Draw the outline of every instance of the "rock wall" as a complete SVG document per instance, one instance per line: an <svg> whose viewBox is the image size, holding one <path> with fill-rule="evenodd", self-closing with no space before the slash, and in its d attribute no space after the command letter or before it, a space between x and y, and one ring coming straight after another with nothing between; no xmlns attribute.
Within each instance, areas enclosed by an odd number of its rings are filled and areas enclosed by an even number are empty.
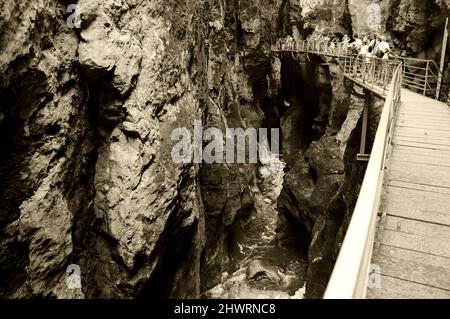
<svg viewBox="0 0 450 319"><path fill-rule="evenodd" d="M92 98L90 107L96 112L98 145L94 184L95 194L93 209L96 263L88 266L95 283L88 294L97 297L145 297L171 296L183 298L199 294L199 258L203 243L204 214L201 200L198 194L198 165L177 165L171 158L171 131L179 127L192 128L195 119L202 120L204 116L205 54L203 39L198 37L205 29L205 24L192 14L202 3L192 3L191 7L175 2L153 1L149 3L86 1L79 1L84 16L78 50L80 66L85 75Z"/></svg>
<svg viewBox="0 0 450 319"><path fill-rule="evenodd" d="M91 115L87 105L87 89L77 65L78 37L67 28L62 17L60 4L52 1L3 1L0 12L0 74L1 78L0 101L1 156L0 161L0 177L3 183L0 192L0 296L5 297L51 297L77 297L83 294L79 291L68 291L65 282L66 266L72 262L84 230L78 227L89 209L89 204L93 197L93 181L94 143L91 127Z"/></svg>
<svg viewBox="0 0 450 319"><path fill-rule="evenodd" d="M174 128L185 127L191 130L195 119L202 121L205 127L260 127L265 114L260 107L267 103L271 63L269 50L279 3L241 4L236 1L191 1L181 3L177 1L79 1L83 22L80 30L66 27L65 1L43 1L18 3L8 1L2 5L1 57L2 83L1 87L2 177L9 185L1 190L1 295L8 297L197 297L200 292L200 269L205 273L204 289L220 279L221 270L232 266L228 246L228 230L239 213L252 208L253 202L256 166L224 166L177 165L171 159L171 133ZM83 291L68 290L65 282L67 266L72 263L81 265Z"/></svg>
<svg viewBox="0 0 450 319"><path fill-rule="evenodd" d="M207 47L208 105L205 127L229 128L258 128L262 126L265 117L264 108L269 107L265 112L273 111L273 105L270 104L271 94L269 90L271 79L269 74L271 69L270 47L277 14L277 2L263 1L258 2L218 1L210 4L209 26ZM257 165L205 165L201 169L201 192L206 214L206 245L202 257L202 291L209 289L218 284L223 273L233 271L236 266L236 257L237 244L230 232L236 220L241 216L245 217L255 212L255 198L260 191L257 186Z"/></svg>
<svg viewBox="0 0 450 319"><path fill-rule="evenodd" d="M360 97L354 93L352 83L345 80L339 65L334 61L329 61L328 65L324 67L324 61L306 64L304 68L310 69L299 73L298 82L304 84L291 91L298 92L298 97L286 96L291 106L282 120L283 142L283 152L287 167L283 190L278 201L278 207L280 215L279 230L290 229L291 233L300 232L301 236L280 236L281 242L287 238L294 241L281 244L298 245L307 251L309 264L306 282L306 298L320 298L324 291L347 226L356 202L358 189L363 177L365 165L356 161L356 155L359 148L360 120L365 101L364 96ZM376 123L378 119L374 117L370 120ZM311 74L317 75L311 79ZM374 136L373 130L370 136Z"/></svg>
<svg viewBox="0 0 450 319"><path fill-rule="evenodd" d="M448 6L444 1L437 0L421 1L399 1L392 1L386 24L387 29L397 54L410 57L415 57L423 59L431 59L435 61L438 67L441 58L442 46L445 23L445 19L449 17ZM443 73L442 89L440 99L445 102L449 97L450 67L449 69L450 57L450 53L449 46L447 46L446 56ZM437 67L433 67L433 73L438 73Z"/></svg>

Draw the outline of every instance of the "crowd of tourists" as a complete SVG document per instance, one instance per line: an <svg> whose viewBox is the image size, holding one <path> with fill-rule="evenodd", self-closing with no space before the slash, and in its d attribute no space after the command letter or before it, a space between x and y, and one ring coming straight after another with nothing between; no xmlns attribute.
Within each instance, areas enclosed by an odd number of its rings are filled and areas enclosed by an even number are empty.
<svg viewBox="0 0 450 319"><path fill-rule="evenodd" d="M344 54L356 55L359 57L353 67L353 72L355 73L359 71L364 80L373 83L377 83L381 85L386 85L390 78L389 70L388 66L390 57L394 56L392 52L391 46L387 40L386 36L377 34L372 34L365 36L361 39L356 33L351 40L348 36L344 36L342 43L342 47Z"/></svg>
<svg viewBox="0 0 450 319"><path fill-rule="evenodd" d="M341 40L337 36L333 38L316 33L314 33L306 39L307 50L312 51L321 52L329 54L354 55L359 55L367 57L377 57L381 59L389 59L389 55L391 54L391 46L387 41L386 36L378 34L370 34L366 36L360 37L355 33L352 38L345 34ZM284 47L291 50L299 49L298 45L291 35L277 40L277 47Z"/></svg>
<svg viewBox="0 0 450 319"><path fill-rule="evenodd" d="M370 82L384 84L388 79L388 62L390 58L394 56L392 50L391 46L385 35L374 33L361 36L355 34L351 37L345 34L341 39L337 36L332 37L318 33L314 33L305 40L298 44L291 36L278 40L277 45L280 48L284 48L290 50L302 50L340 56L346 55L357 56L353 68L353 72L360 72L364 79Z"/></svg>
<svg viewBox="0 0 450 319"><path fill-rule="evenodd" d="M382 59L389 59L391 52L391 47L384 35L373 34L365 36L361 39L356 33L351 40L346 34L342 41L342 46L345 53L349 54L353 54L368 57L376 57Z"/></svg>

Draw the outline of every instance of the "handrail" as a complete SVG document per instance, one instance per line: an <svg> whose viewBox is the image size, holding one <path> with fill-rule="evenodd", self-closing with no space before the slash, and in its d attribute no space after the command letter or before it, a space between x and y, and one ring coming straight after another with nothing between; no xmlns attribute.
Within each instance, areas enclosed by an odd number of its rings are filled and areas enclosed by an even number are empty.
<svg viewBox="0 0 450 319"><path fill-rule="evenodd" d="M371 156L351 221L324 296L325 299L355 299L365 298L366 294L370 264L376 229L376 224L384 177L385 164L393 133L393 128L397 111L398 104L401 98L402 76L402 63L396 68L391 81L376 135Z"/></svg>

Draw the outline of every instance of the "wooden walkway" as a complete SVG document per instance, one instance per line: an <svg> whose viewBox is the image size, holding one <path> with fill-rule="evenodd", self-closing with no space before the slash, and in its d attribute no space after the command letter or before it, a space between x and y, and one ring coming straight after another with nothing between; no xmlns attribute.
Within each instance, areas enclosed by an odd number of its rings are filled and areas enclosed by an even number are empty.
<svg viewBox="0 0 450 319"><path fill-rule="evenodd" d="M361 79L374 79L376 68L362 68L356 56L344 56L344 75L358 85L386 100L374 147L376 153L372 154L352 219L324 297L328 299L343 298L397 299L402 298L450 299L450 108L445 104L430 98L425 95L439 96L439 90L432 87L430 80L436 77L431 68L435 61L406 58L401 58L388 65L384 88ZM283 44L278 51L276 45L272 50L276 52L295 51L328 56L326 52L311 52L307 43L302 42L293 50L283 50ZM375 280L369 284L380 283L376 288L367 287L367 270L370 263L372 269L381 272L377 275L381 280ZM397 116L394 120L394 130L389 128L400 88L401 94ZM392 141L384 170L384 153L387 143L392 136ZM402 85L424 93L420 95L407 89L401 89ZM410 69L425 71L425 76L411 72ZM418 67L417 63L424 63L427 67Z"/></svg>
<svg viewBox="0 0 450 319"><path fill-rule="evenodd" d="M381 275L381 288L368 289L366 298L450 298L450 108L445 104L404 89L402 89L402 101L396 121L392 147L390 152L381 201L380 214L371 263L380 267Z"/></svg>

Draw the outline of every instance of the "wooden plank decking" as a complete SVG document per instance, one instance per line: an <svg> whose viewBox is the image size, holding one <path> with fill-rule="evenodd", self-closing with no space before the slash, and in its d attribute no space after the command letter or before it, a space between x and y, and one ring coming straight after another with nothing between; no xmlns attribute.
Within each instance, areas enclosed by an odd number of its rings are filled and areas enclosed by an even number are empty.
<svg viewBox="0 0 450 319"><path fill-rule="evenodd" d="M379 223L371 263L380 266L381 276L381 288L368 289L367 298L450 298L450 110L447 105L407 90L402 90L402 101L396 122L392 147L390 153L381 202Z"/></svg>

